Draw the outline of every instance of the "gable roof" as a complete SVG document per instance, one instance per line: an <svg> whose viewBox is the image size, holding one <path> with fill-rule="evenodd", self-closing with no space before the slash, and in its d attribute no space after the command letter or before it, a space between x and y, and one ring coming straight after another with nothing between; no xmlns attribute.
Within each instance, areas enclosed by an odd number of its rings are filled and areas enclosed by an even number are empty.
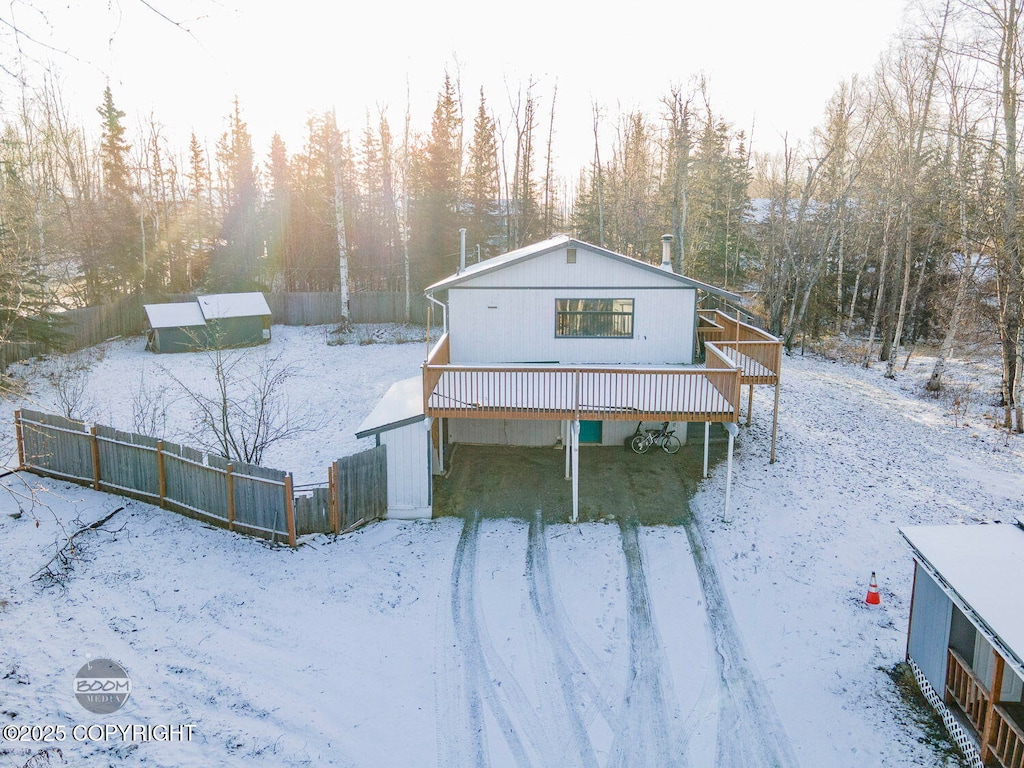
<svg viewBox="0 0 1024 768"><path fill-rule="evenodd" d="M1020 609L1020 584L1024 576L1024 530L1016 524L998 524L910 526L899 529L919 562L934 575L937 585L961 608L976 627L1001 650L1005 659L1018 674L1024 676L1024 613Z"/></svg>
<svg viewBox="0 0 1024 768"><path fill-rule="evenodd" d="M144 307L150 327L154 329L180 327L206 326L206 322L199 305L195 302L185 302L181 303L147 304Z"/></svg>
<svg viewBox="0 0 1024 768"><path fill-rule="evenodd" d="M479 263L468 266L460 272L450 276L426 288L425 293L429 295L464 283L484 274L490 273L566 247L582 248L602 256L622 262L634 267L656 273L685 286L696 288L728 300L739 301L741 296L720 288L662 269L658 266L564 235L559 235L543 241L517 249Z"/></svg>
<svg viewBox="0 0 1024 768"><path fill-rule="evenodd" d="M259 292L248 292L244 293L236 293L205 295L198 296L197 301L206 320L242 317L270 315L271 311L264 295Z"/></svg>

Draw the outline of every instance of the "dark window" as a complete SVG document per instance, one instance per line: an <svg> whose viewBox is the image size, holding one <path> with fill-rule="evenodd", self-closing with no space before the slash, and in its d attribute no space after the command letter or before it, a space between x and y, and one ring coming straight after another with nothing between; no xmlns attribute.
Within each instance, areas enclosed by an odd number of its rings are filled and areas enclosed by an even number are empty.
<svg viewBox="0 0 1024 768"><path fill-rule="evenodd" d="M608 337L629 338L633 337L633 299L556 299L556 337L565 338L584 337L597 338Z"/></svg>
<svg viewBox="0 0 1024 768"><path fill-rule="evenodd" d="M577 257L576 248L566 248L566 263L571 264L575 264L577 259L575 258Z"/></svg>

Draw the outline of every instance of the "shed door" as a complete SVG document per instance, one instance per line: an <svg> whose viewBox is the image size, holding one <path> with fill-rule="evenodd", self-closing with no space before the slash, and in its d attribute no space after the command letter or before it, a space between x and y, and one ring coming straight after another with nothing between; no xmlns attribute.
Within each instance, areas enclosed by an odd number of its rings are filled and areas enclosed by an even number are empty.
<svg viewBox="0 0 1024 768"><path fill-rule="evenodd" d="M915 577L912 614L910 622L908 654L917 664L940 698L944 695L950 629L952 614L952 602L925 570L915 561Z"/></svg>

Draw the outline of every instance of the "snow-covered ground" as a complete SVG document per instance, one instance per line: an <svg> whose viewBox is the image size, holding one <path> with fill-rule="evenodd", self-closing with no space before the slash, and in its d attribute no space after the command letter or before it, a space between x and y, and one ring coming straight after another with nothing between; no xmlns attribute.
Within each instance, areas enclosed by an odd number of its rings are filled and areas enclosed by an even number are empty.
<svg viewBox="0 0 1024 768"><path fill-rule="evenodd" d="M951 415L948 402L919 396L930 359L917 356L895 382L871 370L796 356L785 358L778 463L768 465L771 389L757 391L753 426L740 431L730 517L723 520L724 466L718 466L691 502L697 523L689 528L550 524L532 518L383 522L336 540L318 536L296 551L275 548L149 506L62 483L9 476L2 482L16 494L25 482L40 483L35 509L0 489L0 724L67 725L86 723L196 724L191 743L64 742L58 745L67 764L170 766L243 765L494 766L936 766L945 761L886 673L904 654L912 561L896 531L903 524L1013 519L1022 512L1023 443L1005 438L983 417L999 374L990 367L955 364L951 373L962 388L973 381L967 424ZM415 374L424 352L423 344L326 345L325 329L274 328L274 343L303 365L291 392L331 416L328 428L276 449L264 463L318 480L330 459L359 449L351 432L393 380ZM96 353L89 384L96 420L131 429L133 383L144 369L150 387L162 364L197 382L203 376L198 355L148 356L131 340L109 343ZM89 658L122 662L133 679L133 694L122 711L92 716L73 699L71 678ZM78 537L73 568L62 586L42 587L31 576L52 557L64 533L122 508L103 529ZM52 408L47 362L18 367L25 398L0 401L0 418L6 426L17 405ZM0 743L0 765L22 766L45 745ZM863 599L871 570L879 572L882 606L866 606ZM188 408L174 402L167 407L170 431L185 429Z"/></svg>

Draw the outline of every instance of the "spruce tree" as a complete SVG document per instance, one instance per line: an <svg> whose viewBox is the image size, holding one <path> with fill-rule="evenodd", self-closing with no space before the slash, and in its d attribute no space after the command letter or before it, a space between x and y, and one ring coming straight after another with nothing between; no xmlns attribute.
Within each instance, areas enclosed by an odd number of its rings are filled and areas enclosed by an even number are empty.
<svg viewBox="0 0 1024 768"><path fill-rule="evenodd" d="M465 178L465 225L467 229L467 244L471 249L479 244L483 258L491 256L504 249L499 211L497 140L495 130L495 123L488 110L483 89L480 89L480 101L474 123L473 137L468 152L468 162Z"/></svg>
<svg viewBox="0 0 1024 768"><path fill-rule="evenodd" d="M218 143L218 160L223 178L222 199L224 206L224 214L219 242L212 255L210 269L206 275L207 287L212 290L235 291L258 288L262 273L263 244L259 224L260 194L251 137L247 125L242 119L240 104L236 97L228 128Z"/></svg>
<svg viewBox="0 0 1024 768"><path fill-rule="evenodd" d="M461 165L461 120L459 106L451 79L446 73L443 87L438 97L432 120L430 136L426 144L416 156L413 172L414 189L410 233L414 289L419 290L453 272L458 262L458 229L460 225L460 195L459 184Z"/></svg>
<svg viewBox="0 0 1024 768"><path fill-rule="evenodd" d="M87 297L91 304L109 300L116 295L134 292L140 288L142 275L140 227L139 211L133 198L135 191L131 182L128 155L130 147L125 138L125 129L121 122L126 114L115 106L110 86L104 90L102 105L96 110L102 119L100 150L101 170L101 189L92 211L92 225L84 243L83 258Z"/></svg>

